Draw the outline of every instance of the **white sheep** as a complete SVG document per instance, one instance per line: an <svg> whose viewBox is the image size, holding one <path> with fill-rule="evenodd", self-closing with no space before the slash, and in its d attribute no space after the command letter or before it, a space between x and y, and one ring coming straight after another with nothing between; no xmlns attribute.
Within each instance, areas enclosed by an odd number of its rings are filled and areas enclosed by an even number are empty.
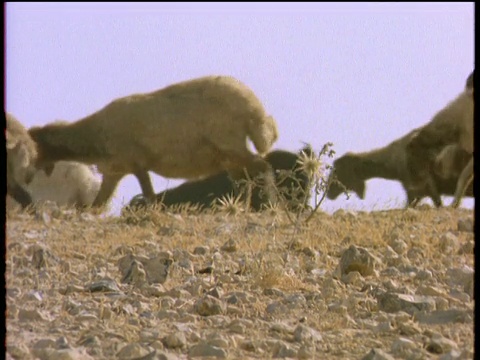
<svg viewBox="0 0 480 360"><path fill-rule="evenodd" d="M100 190L92 205L101 206L107 203L121 179L128 174L134 174L140 183L143 194L150 202L155 202L155 194L148 172L152 171L164 177L194 179L207 176L226 170L235 178L242 177L244 167L252 174L265 172L271 185L274 181L270 166L260 155L267 153L279 136L275 120L266 114L263 106L252 90L233 77L223 76L208 76L174 84L153 92L128 96L115 100L102 109L78 121L68 124L53 124L29 129L30 134L37 143L39 154L38 163L49 173L56 161L64 160L96 165L103 178ZM247 137L251 140L259 154L254 154L247 148Z"/></svg>
<svg viewBox="0 0 480 360"><path fill-rule="evenodd" d="M467 180L473 177L473 149L474 144L473 133L474 110L473 87L473 71L466 81L465 89L442 109L412 138L407 146L407 161L409 169L409 190L415 192L426 187L434 202L440 201L440 194L434 179L434 168L437 155L448 145L455 144L472 156L471 160L464 166L462 174L458 179L454 199L452 206L458 206L461 196L469 184Z"/></svg>
<svg viewBox="0 0 480 360"><path fill-rule="evenodd" d="M59 206L75 206L80 208L91 206L100 188L101 181L96 175L92 167L77 162L59 161L56 165L51 175L47 176L43 170L38 170L33 177L32 181L25 187L31 197L34 204L38 204L47 201L55 202ZM15 205L13 199L7 199L7 208L13 208Z"/></svg>
<svg viewBox="0 0 480 360"><path fill-rule="evenodd" d="M14 198L24 208L31 204L32 200L29 193L25 189L26 184L30 182L36 171L35 165L37 157L37 150L36 145L29 135L25 127L10 113L5 113L6 123L6 129L5 133L6 139L7 163L7 194Z"/></svg>

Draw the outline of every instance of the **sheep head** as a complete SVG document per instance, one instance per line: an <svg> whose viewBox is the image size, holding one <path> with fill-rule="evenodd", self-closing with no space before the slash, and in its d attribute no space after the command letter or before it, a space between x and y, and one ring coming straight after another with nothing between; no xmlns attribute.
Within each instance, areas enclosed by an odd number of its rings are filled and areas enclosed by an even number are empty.
<svg viewBox="0 0 480 360"><path fill-rule="evenodd" d="M357 168L361 160L358 156L352 153L348 153L334 161L332 170L328 182L330 185L327 192L327 198L333 200L337 198L340 194L344 192L344 189L354 191L360 199L364 199L366 186L365 187L365 182L358 173Z"/></svg>
<svg viewBox="0 0 480 360"><path fill-rule="evenodd" d="M6 145L7 151L7 162L8 174L7 178L10 180L14 179L22 183L28 184L32 181L36 171L35 163L36 159L34 158L30 158L30 154L23 144L19 142L12 143L7 139Z"/></svg>
<svg viewBox="0 0 480 360"><path fill-rule="evenodd" d="M14 116L9 113L6 113L6 126L5 133L7 156L7 181L12 187L13 181L27 184L31 182L36 171L35 164L37 157L37 149L36 145L28 135L27 131L19 121Z"/></svg>
<svg viewBox="0 0 480 360"><path fill-rule="evenodd" d="M30 137L34 140L37 145L37 151L38 153L36 161L36 168L44 171L47 176L50 176L54 169L57 160L59 149L55 148L54 144L51 140L49 135L58 127L62 127L63 124L54 123L41 127L31 127L28 131Z"/></svg>

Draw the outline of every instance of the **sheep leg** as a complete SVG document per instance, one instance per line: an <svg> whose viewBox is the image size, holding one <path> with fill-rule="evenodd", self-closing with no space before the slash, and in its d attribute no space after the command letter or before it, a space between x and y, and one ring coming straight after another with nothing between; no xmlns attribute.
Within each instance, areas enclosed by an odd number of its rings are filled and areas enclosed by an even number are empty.
<svg viewBox="0 0 480 360"><path fill-rule="evenodd" d="M407 202L405 208L410 208L408 207L415 208L420 200L420 198L412 193L411 191L407 191Z"/></svg>
<svg viewBox="0 0 480 360"><path fill-rule="evenodd" d="M33 203L33 201L30 194L21 186L18 184L16 184L12 186L8 186L8 194L10 194L14 200L18 202L22 207L24 209Z"/></svg>
<svg viewBox="0 0 480 360"><path fill-rule="evenodd" d="M147 201L151 203L155 202L156 196L155 198L155 193L152 185L151 180L147 171L138 171L134 173L134 174L139 182L144 196Z"/></svg>
<svg viewBox="0 0 480 360"><path fill-rule="evenodd" d="M116 174L103 174L102 182L98 193L91 207L102 207L108 202L116 188L119 182L124 175L125 174L120 174L114 173Z"/></svg>
<svg viewBox="0 0 480 360"><path fill-rule="evenodd" d="M454 195L454 199L450 207L457 208L460 204L461 200L467 188L473 179L474 177L474 170L473 157L472 157L462 172L457 182L456 190Z"/></svg>
<svg viewBox="0 0 480 360"><path fill-rule="evenodd" d="M438 208L443 206L443 204L441 198L434 180L432 176L428 175L427 178L426 182L427 192L432 200L434 204L434 206Z"/></svg>

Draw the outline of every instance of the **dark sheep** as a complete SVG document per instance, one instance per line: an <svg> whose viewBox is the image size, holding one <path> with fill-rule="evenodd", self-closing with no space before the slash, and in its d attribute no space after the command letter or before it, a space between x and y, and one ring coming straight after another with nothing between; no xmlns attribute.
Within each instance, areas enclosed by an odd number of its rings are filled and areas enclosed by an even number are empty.
<svg viewBox="0 0 480 360"><path fill-rule="evenodd" d="M199 210L211 209L217 202L217 200L230 195L235 195L237 187L232 179L227 172L222 172L215 175L196 181L189 181L182 184L177 187L161 192L156 195L156 202L167 208L178 205L189 205L198 206ZM298 154L282 150L276 150L269 153L264 158L273 168L275 180L275 184L279 192L286 201L286 205L289 210L296 211L302 208L308 201L310 197L310 180L306 173L302 170L297 162L302 152L309 157L312 153L311 147L307 146ZM250 205L253 210L258 211L268 204L268 198L264 197L260 189L254 187L250 200ZM148 204L142 194L134 196L127 207L134 208L142 207Z"/></svg>

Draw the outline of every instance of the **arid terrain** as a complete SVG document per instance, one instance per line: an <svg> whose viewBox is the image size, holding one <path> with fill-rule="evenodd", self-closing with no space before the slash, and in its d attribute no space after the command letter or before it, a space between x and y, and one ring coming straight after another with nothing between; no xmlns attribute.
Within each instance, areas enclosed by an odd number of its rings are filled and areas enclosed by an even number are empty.
<svg viewBox="0 0 480 360"><path fill-rule="evenodd" d="M261 213L214 214L172 213L150 210L110 217L46 207L31 215L19 213L8 214L6 226L6 294L7 359L191 359L195 358L248 359L290 358L299 359L474 359L474 210L444 208L439 210L423 206L417 209L358 212L340 210L331 215L319 211L307 222L307 214L287 217L285 211L271 210Z"/></svg>

